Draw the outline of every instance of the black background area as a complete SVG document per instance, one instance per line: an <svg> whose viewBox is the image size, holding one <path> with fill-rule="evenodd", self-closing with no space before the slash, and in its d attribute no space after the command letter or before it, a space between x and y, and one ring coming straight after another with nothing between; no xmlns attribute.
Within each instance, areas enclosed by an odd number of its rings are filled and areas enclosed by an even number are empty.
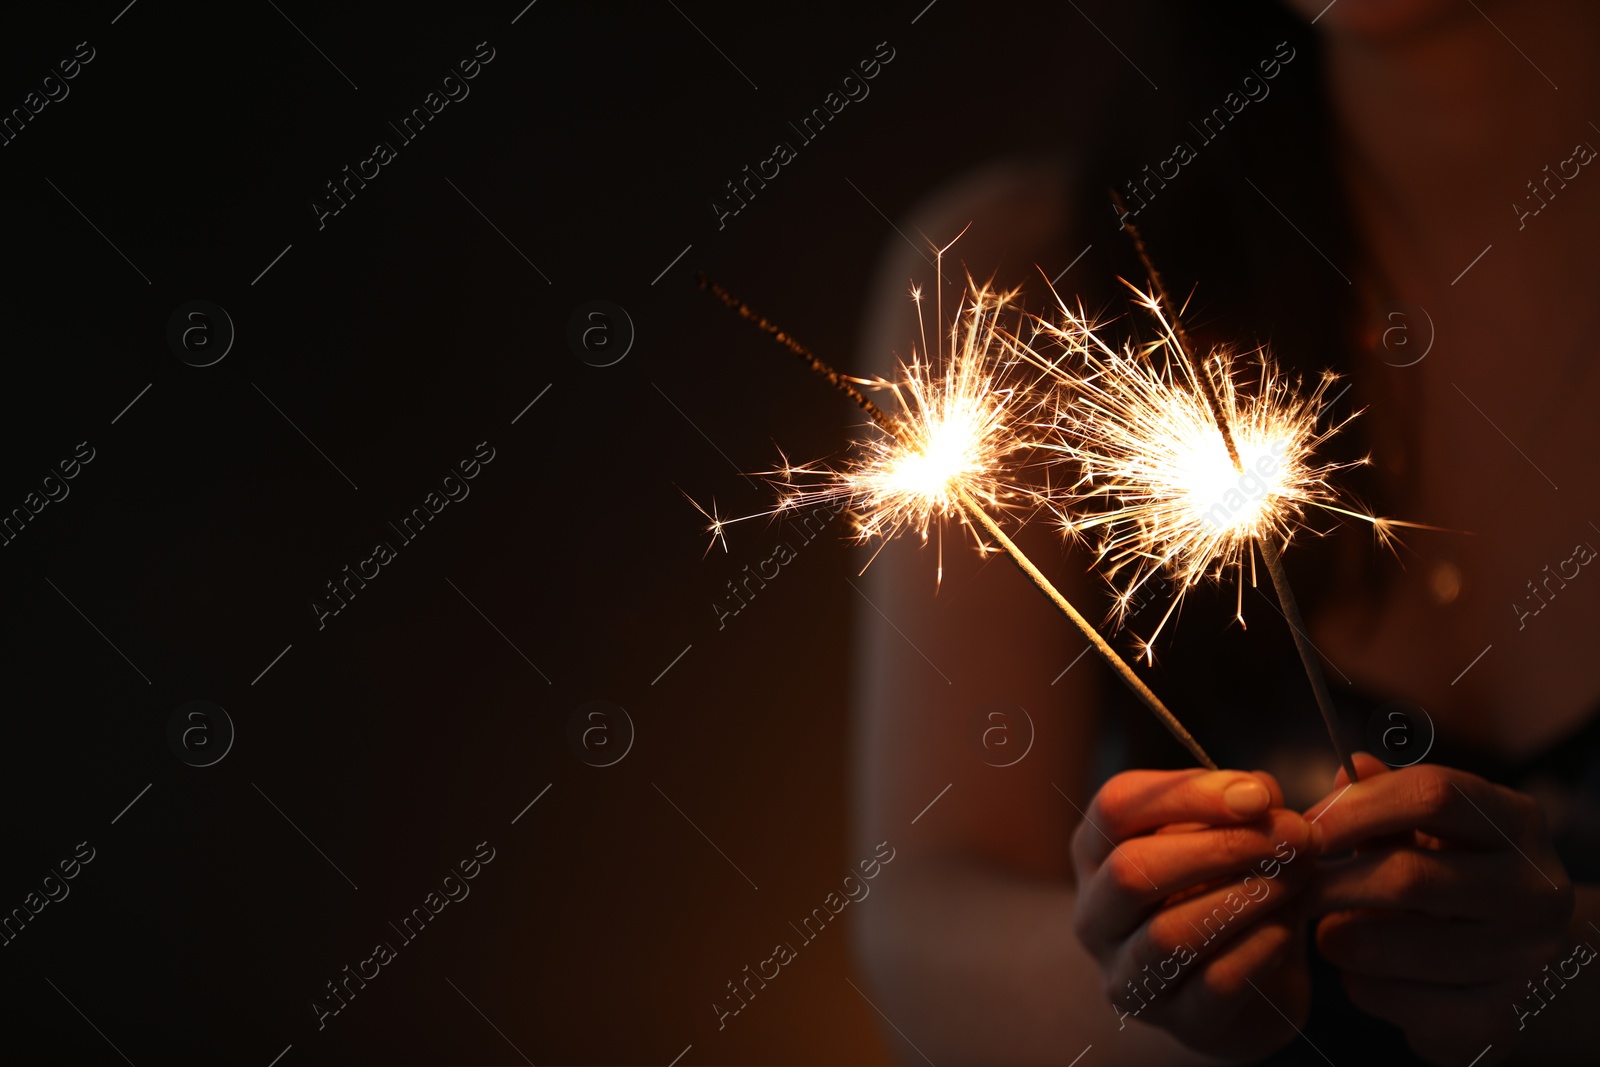
<svg viewBox="0 0 1600 1067"><path fill-rule="evenodd" d="M719 1032L710 1003L859 861L847 844L846 674L853 575L865 557L830 531L720 631L713 606L728 580L769 555L784 529L751 524L712 554L685 492L732 515L767 507L770 493L740 473L839 450L859 415L693 286L702 267L841 363L854 357L865 283L912 202L976 160L1053 141L1054 87L1076 57L1109 47L1069 6L937 4L534 3L422 6L116 2L4 16L0 106L9 112L84 40L96 56L0 153L7 269L2 510L9 514L84 440L96 457L0 553L7 686L0 911L9 912L84 840L96 858L0 952L8 1049L30 1062L179 1061L283 1063L668 1062L692 1044L687 1062L881 1062L878 1016L849 983L848 932L828 930L762 999ZM811 145L720 230L711 201L885 40L896 56ZM238 334L226 359L203 369L180 362L165 339L173 309L198 298L225 307ZM216 766L186 767L166 746L168 716L191 698L224 706L238 737ZM627 758L606 769L585 765L568 746L568 716L592 699L625 707L637 734ZM616 366L589 367L567 345L569 315L595 298L624 306L638 338ZM485 40L495 57L410 145L388 129ZM410 945L390 930L483 840L496 856ZM389 529L485 440L496 457L407 545ZM310 1002L382 940L399 955L320 1029ZM380 540L398 555L320 627L311 603ZM320 227L312 204L384 139L397 156Z"/></svg>

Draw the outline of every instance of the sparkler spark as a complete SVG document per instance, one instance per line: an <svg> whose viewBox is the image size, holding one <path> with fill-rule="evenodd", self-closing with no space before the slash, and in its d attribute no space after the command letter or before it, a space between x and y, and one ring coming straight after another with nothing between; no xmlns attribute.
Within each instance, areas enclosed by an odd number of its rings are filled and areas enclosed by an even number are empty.
<svg viewBox="0 0 1600 1067"><path fill-rule="evenodd" d="M1203 575L1237 569L1239 597L1235 615L1242 619L1243 562L1249 559L1253 583L1255 548L1259 548L1325 725L1349 781L1357 781L1357 770L1339 734L1336 708L1280 556L1296 531L1306 528L1306 509L1313 506L1370 521L1380 541L1388 539L1395 524L1343 505L1328 479L1352 464L1317 464L1314 450L1344 424L1318 434L1323 395L1334 377L1325 373L1313 394L1304 396L1276 372L1264 347L1258 351L1259 373L1253 389L1241 393L1228 350L1217 350L1202 362L1183 327L1180 314L1166 315L1172 303L1136 226L1123 221L1151 284L1148 293L1129 285L1161 328L1161 337L1138 358L1129 348L1117 353L1099 340L1091 326L1062 303L1062 324L1042 328L1083 355L1094 372L1079 381L1090 417L1057 419L1065 440L1061 450L1082 466L1082 495L1114 498L1119 505L1076 527L1108 526L1100 551L1111 559L1110 573L1132 566L1132 577L1120 600L1125 613L1129 594L1160 570L1178 579L1178 589L1156 633L1179 607L1185 594ZM1167 356L1160 369L1151 358L1158 349ZM1113 204L1127 220L1120 196L1113 192ZM1144 656L1151 658L1153 636L1144 643Z"/></svg>
<svg viewBox="0 0 1600 1067"><path fill-rule="evenodd" d="M725 555L728 551L724 527L730 522L739 521L736 519L728 520L721 517L714 497L709 512L691 497L680 489L685 498L707 522L705 532L711 535L711 540L702 556L703 560L718 543L722 545Z"/></svg>
<svg viewBox="0 0 1600 1067"><path fill-rule="evenodd" d="M1394 526L1428 527L1381 518L1358 508L1334 487L1338 474L1370 461L1324 462L1318 453L1356 414L1321 429L1327 390L1338 376L1324 374L1310 393L1277 369L1265 347L1254 352L1253 373L1227 348L1198 358L1135 228L1125 225L1150 278L1149 292L1129 286L1160 328L1158 340L1140 348L1111 346L1099 326L1061 300L1054 320L1020 314L1014 332L1001 324L1018 294L971 283L949 331L949 351L922 343L894 380L845 377L776 326L703 276L700 283L849 396L872 418L878 432L856 441L844 462L788 463L767 475L780 483L779 503L767 516L824 504L849 508L857 541L888 540L914 529L926 543L930 529L956 517L970 531L981 554L997 545L1084 635L1118 675L1204 766L1217 766L1146 684L1006 534L990 512L1029 503L1054 509L1070 536L1098 540L1099 557L1116 593L1111 617L1122 626L1141 590L1157 577L1174 579L1177 592L1140 653L1153 662L1153 641L1199 581L1237 573L1240 625L1246 562L1253 582L1259 549L1335 748L1352 783L1357 773L1339 737L1333 704L1281 561L1282 550L1309 525L1312 509L1369 522L1379 543L1392 546ZM733 521L698 506L715 544ZM861 387L890 392L899 409L891 414L868 398ZM1065 463L1076 473L1064 488L1049 485L1050 466ZM1044 470L1046 485L1030 485L1012 480L1029 464Z"/></svg>
<svg viewBox="0 0 1600 1067"><path fill-rule="evenodd" d="M936 350L930 359L915 352L896 381L844 377L769 321L702 276L701 283L730 307L768 333L856 401L882 431L855 443L855 454L842 464L786 465L772 475L781 480L779 505L770 515L823 503L844 503L853 510L856 540L890 539L912 528L926 541L930 527L956 516L971 531L980 552L992 551L978 531L993 541L1082 633L1116 673L1200 763L1214 771L1218 767L1171 712L1108 643L1013 542L989 512L1018 500L1036 500L1037 490L1011 483L1009 475L1023 464L1018 459L1041 443L1032 436L1042 426L1054 393L1038 386L1054 372L1018 336L1001 328L1000 319L1016 295L971 283L950 330L950 351ZM900 408L891 415L866 396L859 386L889 390ZM717 538L729 521L712 516L708 531ZM921 293L912 292L921 316ZM925 329L921 352L927 353Z"/></svg>
<svg viewBox="0 0 1600 1067"><path fill-rule="evenodd" d="M1080 315L1063 307L1062 324L1044 329L1081 354L1090 372L1071 383L1077 388L1057 419L1061 452L1083 472L1074 492L1078 501L1107 501L1109 506L1087 518L1065 519L1071 533L1104 527L1100 550L1110 581L1123 569L1131 573L1112 610L1123 622L1133 595L1154 575L1167 573L1177 584L1167 610L1141 650L1148 663L1153 657L1153 641L1199 579L1233 570L1238 574L1236 616L1243 626L1244 563L1248 560L1254 584L1255 549L1259 548L1335 751L1353 783L1358 772L1339 735L1336 710L1281 560L1281 550L1305 523L1307 507L1320 507L1350 515L1361 514L1339 503L1329 479L1350 464L1317 463L1314 450L1343 425L1318 433L1323 395L1334 377L1326 374L1309 396L1276 372L1265 349L1257 352L1258 372L1252 389L1241 390L1230 351L1219 349L1203 362L1197 358L1179 319L1164 317L1165 292L1135 230L1131 232L1150 276L1152 289L1138 300L1162 326L1162 338L1143 352L1110 349ZM1153 357L1159 349L1168 357L1159 367Z"/></svg>
<svg viewBox="0 0 1600 1067"><path fill-rule="evenodd" d="M1140 303L1163 326L1163 339L1145 350L1110 348L1092 323L1062 303L1058 320L1040 323L1043 333L1063 345L1083 367L1082 372L1060 371L1063 395L1054 424L1059 439L1051 446L1078 474L1077 482L1048 494L1070 535L1095 541L1114 587L1113 617L1120 627L1149 582L1169 578L1175 587L1168 609L1139 649L1148 662L1153 656L1153 642L1181 604L1184 594L1204 579L1237 573L1240 595L1236 611L1241 623L1245 569L1254 583L1254 547L1261 544L1285 545L1307 527L1311 508L1367 520L1385 543L1392 537L1393 522L1362 512L1336 490L1337 475L1369 461L1325 462L1318 453L1355 415L1323 425L1326 392L1338 377L1324 373L1309 393L1277 369L1264 348L1247 362L1228 350L1217 350L1197 369L1170 353L1177 337L1155 294L1137 291ZM1219 427L1198 374L1205 374L1231 431L1237 463Z"/></svg>
<svg viewBox="0 0 1600 1067"><path fill-rule="evenodd" d="M971 282L949 331L948 348L930 353L914 349L909 363L902 363L896 379L846 379L851 384L894 396L894 411L868 407L880 432L856 441L846 461L788 465L770 474L779 480L780 496L775 515L828 503L849 506L856 541L889 540L912 530L926 543L931 527L942 529L946 520L957 519L970 528L962 498L971 498L989 507L1003 507L1030 494L1010 480L1035 443L1028 434L1044 401L1032 382L1019 374L1018 346L1001 324L1016 295ZM973 531L980 553L991 550ZM913 298L921 311L921 293L913 289Z"/></svg>

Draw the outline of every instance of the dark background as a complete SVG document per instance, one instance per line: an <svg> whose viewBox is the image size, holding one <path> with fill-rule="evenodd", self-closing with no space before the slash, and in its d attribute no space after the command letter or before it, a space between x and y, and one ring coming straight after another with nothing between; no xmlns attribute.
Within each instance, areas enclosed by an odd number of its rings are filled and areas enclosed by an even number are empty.
<svg viewBox="0 0 1600 1067"><path fill-rule="evenodd" d="M839 362L854 356L865 283L910 205L952 176L996 154L1062 146L1073 70L1123 62L1072 5L938 3L751 5L693 2L366 6L112 2L0 19L0 110L9 111L84 40L96 56L0 155L6 270L1 512L10 512L83 440L96 457L0 554L7 687L0 913L10 912L83 840L96 857L1 953L8 1059L32 1062L218 1062L281 1063L645 1062L764 1062L884 1062L878 1016L851 984L848 930L827 930L763 997L719 1032L710 1003L861 859L848 849L847 710L851 576L865 558L830 532L720 632L711 602L781 535L754 523L707 556L701 520L679 490L733 515L767 507L768 492L739 473L839 449L855 413L693 285L703 268ZM721 231L710 201L884 40L896 58ZM397 521L486 439L495 460L320 631L310 603ZM202 769L180 763L166 736L169 717L193 698L221 705L238 733L224 760ZM173 310L196 298L223 306L237 333L226 359L201 369L183 363L166 340ZM568 344L569 317L593 298L623 305L638 337L620 364L589 367ZM637 738L616 766L586 766L567 739L572 714L596 698L625 707ZM411 108L483 40L496 57L411 145L385 126ZM389 930L483 840L496 857L411 945ZM309 1001L385 939L399 956L320 1031ZM399 155L320 230L310 203L383 138ZM1111 34L1125 47L1155 46L1149 26Z"/></svg>

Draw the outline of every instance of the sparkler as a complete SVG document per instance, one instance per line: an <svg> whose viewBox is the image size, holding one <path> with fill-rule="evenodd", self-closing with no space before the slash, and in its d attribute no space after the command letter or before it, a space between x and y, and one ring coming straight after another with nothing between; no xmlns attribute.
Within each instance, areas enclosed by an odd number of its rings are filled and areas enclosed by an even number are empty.
<svg viewBox="0 0 1600 1067"><path fill-rule="evenodd" d="M1038 360L1025 343L1001 328L999 318L1014 296L974 285L951 327L951 354L925 362L915 355L899 382L856 379L840 374L799 342L702 274L699 284L854 400L882 434L859 444L857 457L848 466L788 465L779 473L789 486L774 514L808 503L843 500L855 506L857 539L889 538L914 527L926 541L930 525L953 516L985 533L1091 644L1116 674L1201 764L1214 771L1218 767L1172 713L1095 628L1013 542L985 506L1000 508L1013 497L1033 494L1010 484L1006 473L1012 457L1035 446L1023 429L1052 399L1015 371ZM862 392L862 385L889 389L898 399L901 411L891 415ZM727 521L713 517L710 532L719 537Z"/></svg>
<svg viewBox="0 0 1600 1067"><path fill-rule="evenodd" d="M1154 640L1180 605L1184 593L1207 577L1242 568L1260 538L1289 539L1310 506L1372 521L1380 539L1388 540L1393 522L1345 507L1330 486L1335 475L1355 464L1317 463L1316 450L1345 424L1318 429L1326 391L1337 378L1326 374L1308 395L1289 382L1258 352L1254 386L1241 392L1232 353L1216 351L1207 367L1223 409L1233 413L1229 423L1245 469L1236 466L1201 390L1188 378L1175 378L1173 359L1159 365L1147 354L1109 348L1081 315L1062 305L1060 321L1041 324L1087 370L1079 375L1056 371L1065 399L1056 418L1057 441L1048 444L1083 473L1070 489L1042 493L1057 510L1069 535L1101 532L1100 558L1110 560L1108 578L1130 574L1116 598L1112 615L1123 624L1146 585L1166 574L1175 575L1178 593L1150 636L1142 640L1142 654L1153 659ZM1153 294L1138 293L1142 304L1161 318L1161 307ZM1108 508L1085 514L1073 506L1095 501L1109 501ZM1242 583L1236 615L1243 626Z"/></svg>
<svg viewBox="0 0 1600 1067"><path fill-rule="evenodd" d="M1126 225L1151 284L1149 293L1133 290L1160 326L1162 337L1142 356L1108 347L1082 315L1062 306L1063 323L1042 327L1084 357L1091 373L1063 382L1077 394L1057 422L1066 443L1056 446L1084 470L1077 497L1115 500L1113 509L1087 519L1065 518L1070 532L1108 527L1100 553L1111 560L1112 574L1127 566L1134 574L1117 603L1124 615L1131 598L1150 577L1164 571L1176 574L1180 586L1156 634L1180 604L1184 593L1204 576L1236 567L1241 573L1239 610L1242 623L1243 565L1259 549L1334 748L1351 782L1358 776L1339 734L1331 696L1280 555L1310 505L1369 520L1382 540L1395 523L1342 506L1329 478L1349 464L1316 464L1314 450L1344 424L1319 432L1323 393L1333 379L1326 375L1308 397L1277 374L1264 350L1259 353L1259 377L1249 396L1239 394L1231 354L1219 350L1207 361L1200 360L1173 304L1135 226ZM1159 370L1148 357L1158 347L1176 355ZM1149 658L1154 634L1142 650Z"/></svg>
<svg viewBox="0 0 1600 1067"><path fill-rule="evenodd" d="M852 443L856 455L843 467L826 463L790 464L765 474L783 486L778 507L764 516L830 503L851 507L857 542L887 541L912 529L926 542L931 529L939 531L941 581L943 521L966 514L956 488L990 507L1005 507L1009 501L1033 497L1033 490L1010 483L1015 458L1033 447L1022 431L1044 398L1014 374L1017 346L1000 322L1016 293L975 286L951 329L950 347L959 357L926 361L916 354L897 381L853 378L839 373L798 342L712 282L704 286L799 357L813 370L857 402L882 433ZM892 392L901 415L889 414L866 396L861 386ZM710 529L719 534L723 526L740 519L722 520L713 515ZM978 538L980 554L992 550ZM912 292L920 307L920 291Z"/></svg>

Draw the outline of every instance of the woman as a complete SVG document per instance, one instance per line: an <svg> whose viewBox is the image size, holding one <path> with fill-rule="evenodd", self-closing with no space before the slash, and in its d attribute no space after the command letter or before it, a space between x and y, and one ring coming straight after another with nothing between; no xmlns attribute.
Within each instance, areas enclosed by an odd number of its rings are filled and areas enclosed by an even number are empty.
<svg viewBox="0 0 1600 1067"><path fill-rule="evenodd" d="M908 1060L1060 1063L1109 1063L1590 1062L1600 979L1585 969L1600 941L1600 581L1582 573L1600 540L1592 347L1600 182L1583 171L1600 140L1599 8L1575 2L1297 0L1218 13L1152 4L1089 12L1111 41L1138 42L1139 67L1117 52L1087 82L1124 74L1101 98L1064 94L1104 123L1073 134L1070 158L992 166L937 196L907 228L944 241L972 221L958 260L1041 303L1044 271L1063 291L1110 303L1104 278L1140 275L1101 190L1118 188L1175 293L1195 293L1186 321L1201 344L1262 340L1302 374L1333 367L1352 383L1336 410L1367 409L1340 447L1371 452L1362 497L1382 512L1459 532L1407 531L1401 560L1386 558L1358 528L1297 541L1288 557L1345 715L1345 738L1385 747L1391 765L1360 755L1360 783L1344 791L1279 616L1263 594L1245 590L1246 633L1231 625L1233 590L1193 596L1159 643L1151 681L1224 766L1266 770L1123 770L1186 764L1167 740L1025 581L1007 565L948 550L937 596L928 554L894 544L874 562L864 588L857 779L860 842L893 841L901 858L859 931L859 955ZM935 284L922 249L894 245L869 317L867 353L906 352L916 327L906 283ZM1102 597L1085 555L1036 521L1016 535L1080 603ZM1103 43L1085 24L1084 55Z"/></svg>

